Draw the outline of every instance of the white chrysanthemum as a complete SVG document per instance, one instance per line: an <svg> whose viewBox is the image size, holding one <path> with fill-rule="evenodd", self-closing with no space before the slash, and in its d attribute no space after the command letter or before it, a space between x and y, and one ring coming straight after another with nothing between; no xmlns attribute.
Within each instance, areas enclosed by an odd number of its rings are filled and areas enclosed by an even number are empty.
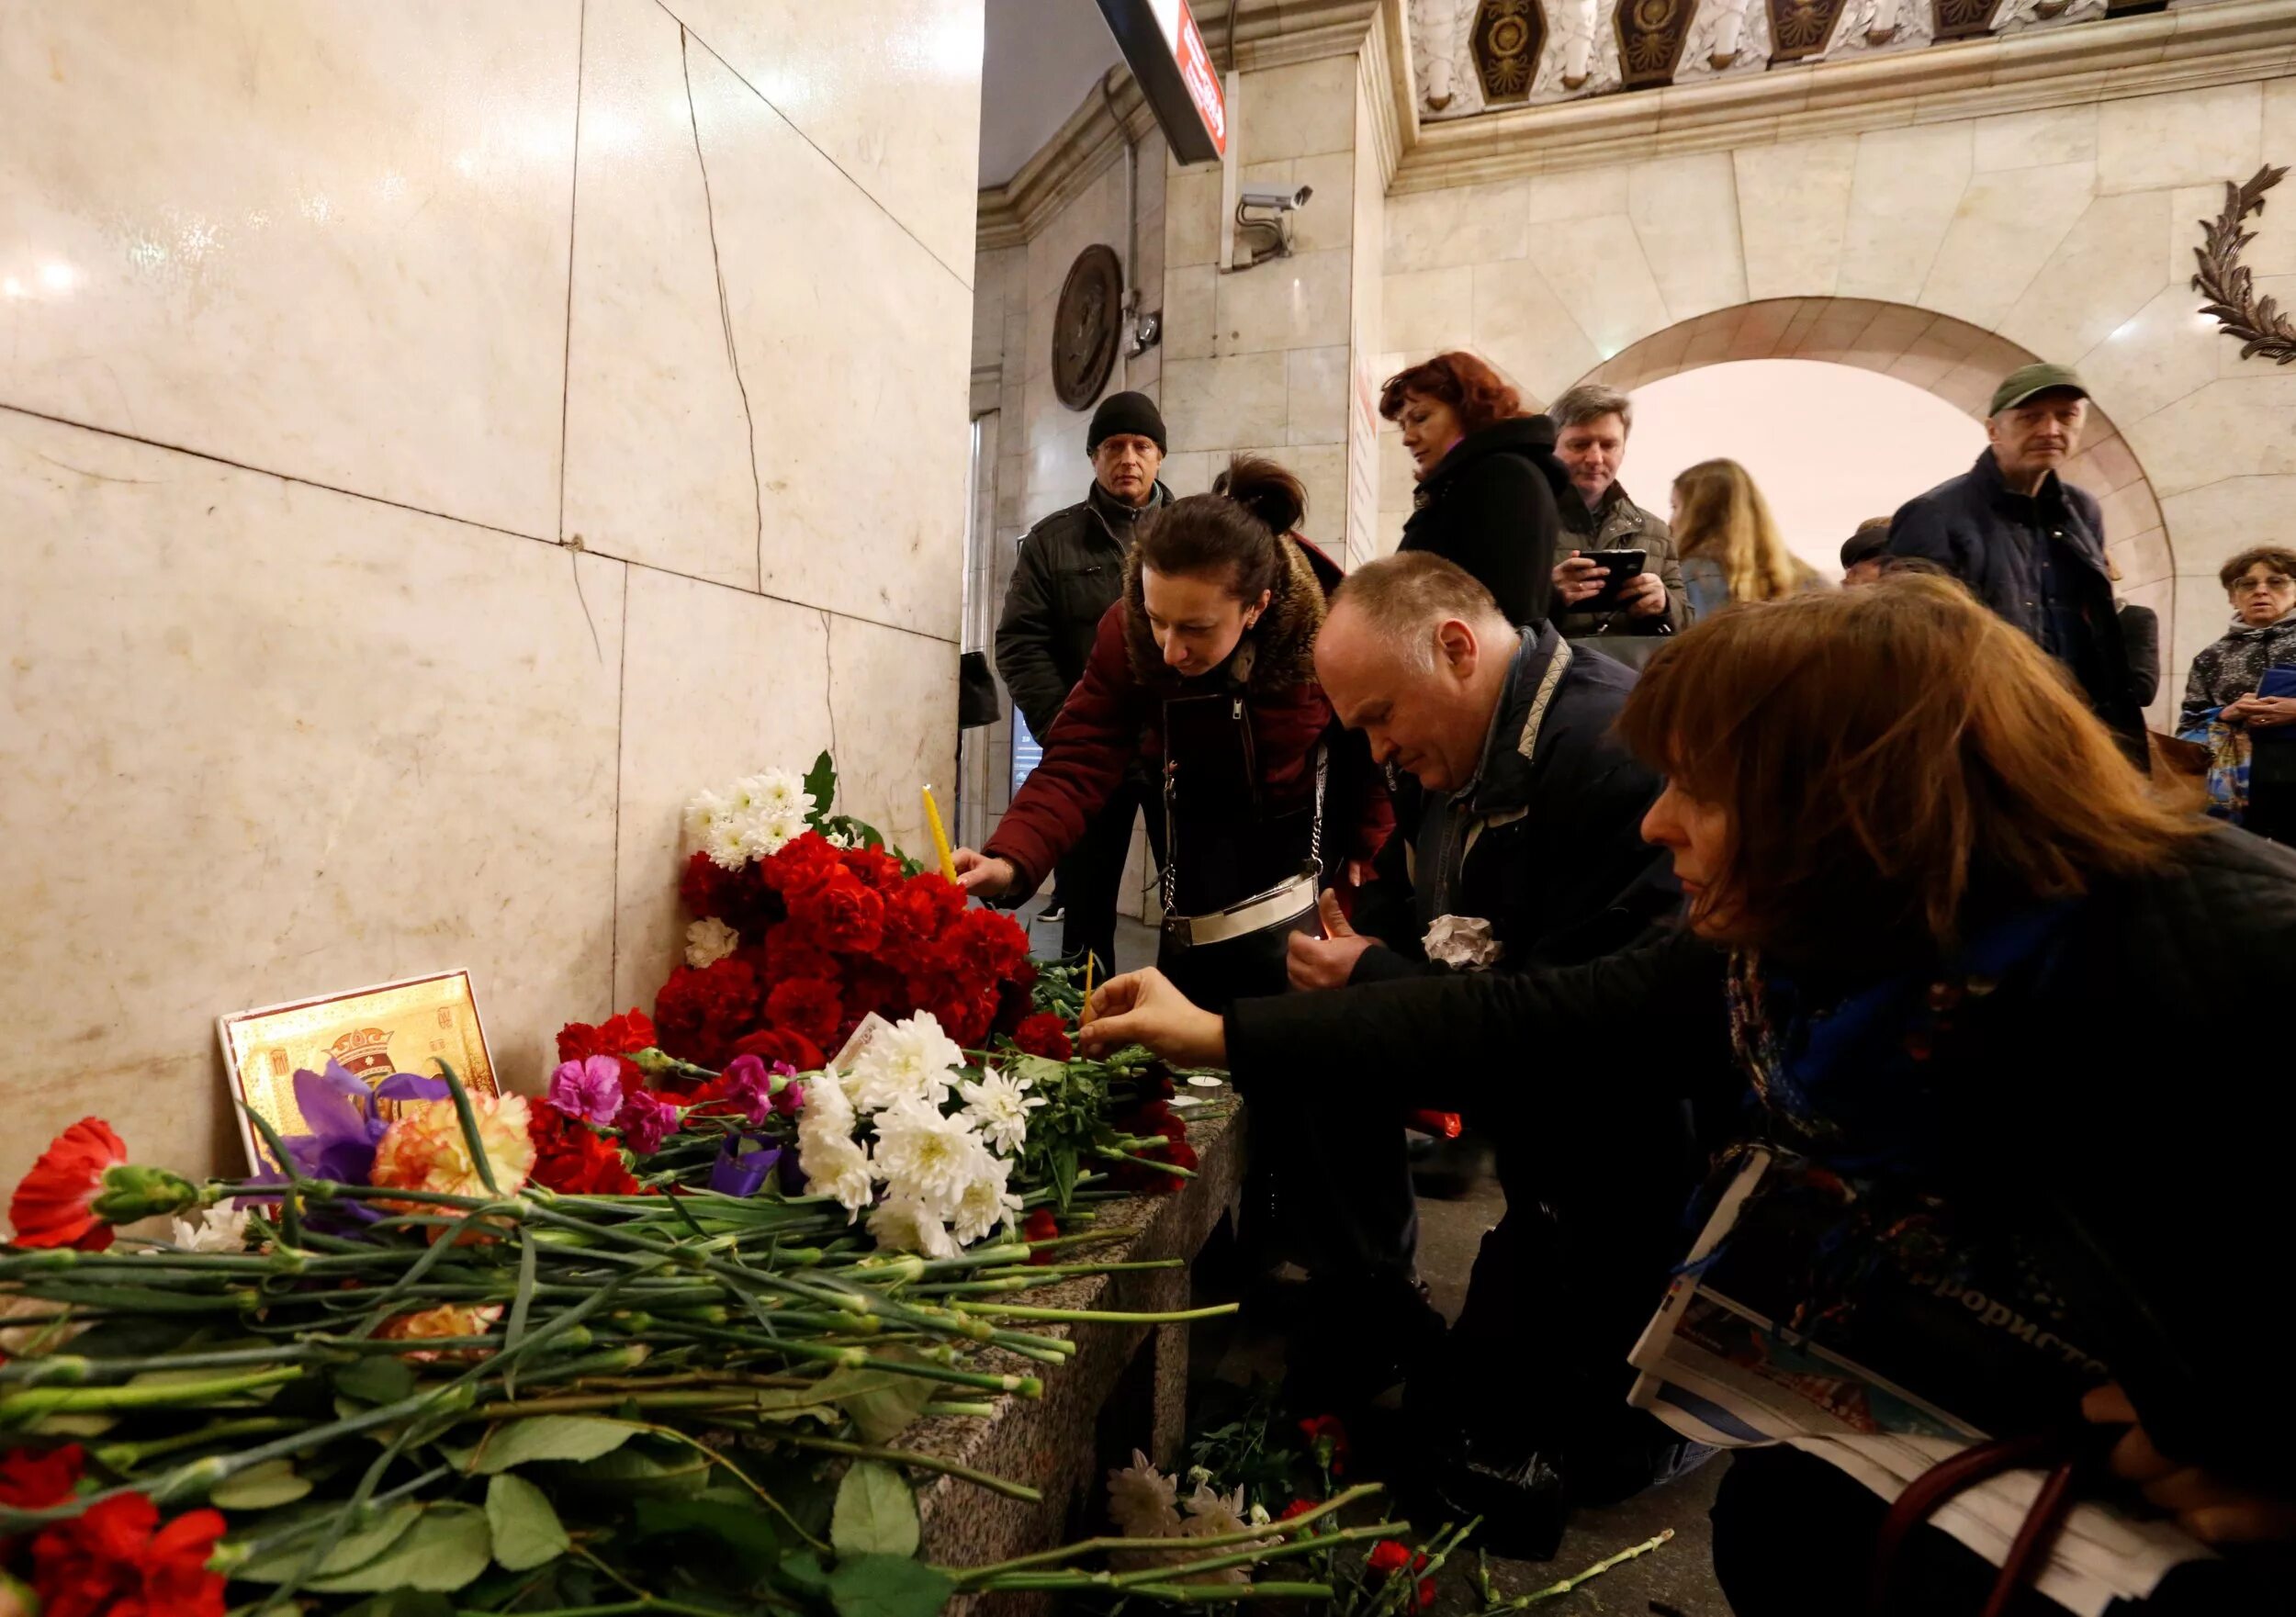
<svg viewBox="0 0 2296 1617"><path fill-rule="evenodd" d="M1001 1151L1017 1152L1027 1140L1029 1110L1045 1105L1044 1097L1028 1095L1034 1080L1025 1077L1016 1079L994 1069L986 1069L979 1081L959 1080L958 1087L965 1104L965 1112L985 1138Z"/></svg>
<svg viewBox="0 0 2296 1617"><path fill-rule="evenodd" d="M911 1101L878 1113L874 1120L876 1137L872 1164L895 1198L917 1198L945 1218L954 1214L973 1181L992 1172L993 1156L963 1114L944 1115L930 1105Z"/></svg>
<svg viewBox="0 0 2296 1617"><path fill-rule="evenodd" d="M848 1094L862 1110L876 1111L908 1102L920 1102L937 1108L945 1102L964 1060L962 1049L943 1032L937 1019L930 1012L919 1012L897 1024L878 1030L855 1059L847 1076Z"/></svg>
<svg viewBox="0 0 2296 1617"><path fill-rule="evenodd" d="M746 777L735 784L736 798L747 806L752 806L767 818L793 817L801 823L815 812L817 805L800 775L788 769L771 769Z"/></svg>
<svg viewBox="0 0 2296 1617"><path fill-rule="evenodd" d="M827 1131L850 1137L857 1118L851 1102L841 1084L818 1082L808 1079L804 1085L805 1103L800 1115L799 1131L802 1140L807 1130Z"/></svg>
<svg viewBox="0 0 2296 1617"><path fill-rule="evenodd" d="M1019 1222L1023 1198L1007 1188L1011 1168L1009 1160L989 1156L985 1168L963 1188L951 1217L953 1232L958 1242L965 1246L985 1238L1000 1226L1012 1227Z"/></svg>
<svg viewBox="0 0 2296 1617"><path fill-rule="evenodd" d="M867 1227L882 1250L917 1252L930 1258L955 1257L959 1250L936 1210L914 1197L897 1195L889 1198L871 1215Z"/></svg>
<svg viewBox="0 0 2296 1617"><path fill-rule="evenodd" d="M706 917L690 924L686 934L685 960L689 966L697 970L703 969L733 953L740 942L738 932L716 917Z"/></svg>
<svg viewBox="0 0 2296 1617"><path fill-rule="evenodd" d="M174 1246L190 1252L242 1252L246 1249L245 1232L251 1214L219 1205L202 1209L197 1223L177 1216L170 1222Z"/></svg>
<svg viewBox="0 0 2296 1617"><path fill-rule="evenodd" d="M1150 1538L1176 1536L1182 1528L1175 1505L1176 1486L1174 1480L1159 1472L1142 1452L1134 1449L1131 1465L1109 1471L1109 1514L1121 1537Z"/></svg>
<svg viewBox="0 0 2296 1617"><path fill-rule="evenodd" d="M750 856L744 845L743 818L730 810L725 800L715 792L703 792L689 803L684 817L688 840L721 869L738 870Z"/></svg>
<svg viewBox="0 0 2296 1617"><path fill-rule="evenodd" d="M846 1133L830 1127L800 1128L800 1165L806 1176L807 1194L830 1196L856 1217L874 1197L874 1178L866 1151Z"/></svg>

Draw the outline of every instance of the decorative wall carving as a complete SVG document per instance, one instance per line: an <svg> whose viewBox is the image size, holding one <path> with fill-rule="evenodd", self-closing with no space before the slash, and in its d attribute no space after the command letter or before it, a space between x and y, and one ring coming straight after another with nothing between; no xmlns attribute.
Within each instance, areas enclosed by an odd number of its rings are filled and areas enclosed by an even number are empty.
<svg viewBox="0 0 2296 1617"><path fill-rule="evenodd" d="M1824 59L1831 61L1870 52L1903 51L1933 43L1933 18L1929 0L1851 0Z"/></svg>
<svg viewBox="0 0 2296 1617"><path fill-rule="evenodd" d="M1824 52L1842 11L1845 0L1766 0L1772 41L1772 62L1796 62Z"/></svg>
<svg viewBox="0 0 2296 1617"><path fill-rule="evenodd" d="M1942 41L1982 35L1990 30L1998 0L1931 0L1934 40Z"/></svg>
<svg viewBox="0 0 2296 1617"><path fill-rule="evenodd" d="M1068 272L1056 303L1051 366L1055 395L1068 410L1082 410L1093 406L1109 377L1117 351L1123 277L1121 265L1113 250L1104 243L1094 243L1081 252Z"/></svg>
<svg viewBox="0 0 2296 1617"><path fill-rule="evenodd" d="M2108 14L2108 0L2002 0L1991 25L1993 32L2004 34L2020 32L2035 27L2067 24L2099 18Z"/></svg>
<svg viewBox="0 0 2296 1617"><path fill-rule="evenodd" d="M1748 0L1707 0L1694 25L1674 74L1677 83L1728 72L1757 70L1767 62L1771 52L1767 9Z"/></svg>
<svg viewBox="0 0 2296 1617"><path fill-rule="evenodd" d="M1671 83L1696 10L1697 0L1622 0L1614 15L1614 27L1620 57L1623 84L1629 88Z"/></svg>
<svg viewBox="0 0 2296 1617"><path fill-rule="evenodd" d="M1472 32L1472 51L1484 101L1491 106L1527 100L1547 31L1547 21L1536 0L1480 0Z"/></svg>
<svg viewBox="0 0 2296 1617"><path fill-rule="evenodd" d="M1412 14L1415 58L1426 64L1420 87L1421 103L1429 110L1440 112L1450 107L1456 93L1458 46L1460 36L1460 7L1456 0L1421 0Z"/></svg>
<svg viewBox="0 0 2296 1617"><path fill-rule="evenodd" d="M2240 251L2255 235L2242 227L2248 213L2263 211L2265 193L2279 183L2289 169L2266 165L2242 185L2226 182L2224 209L2215 219L2203 221L2204 241L2194 253L2200 266L2190 284L2209 300L2200 312L2215 319L2227 335L2242 341L2241 357L2263 356L2283 365L2296 361L2296 328L2269 296L2257 297L2250 270L2237 262Z"/></svg>
<svg viewBox="0 0 2296 1617"><path fill-rule="evenodd" d="M1601 94L1619 87L1622 83L1616 37L1609 20L1621 0L1546 0L1551 39L1533 85L1533 99L1540 101Z"/></svg>

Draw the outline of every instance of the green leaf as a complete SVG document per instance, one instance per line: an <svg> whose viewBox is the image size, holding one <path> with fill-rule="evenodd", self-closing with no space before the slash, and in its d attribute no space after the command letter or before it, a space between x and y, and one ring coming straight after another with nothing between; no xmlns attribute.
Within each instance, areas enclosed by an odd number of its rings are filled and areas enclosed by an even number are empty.
<svg viewBox="0 0 2296 1617"><path fill-rule="evenodd" d="M536 1567L566 1553L571 1540L550 1502L539 1488L512 1473L502 1473L491 1477L486 1498L486 1518L491 1533L492 1559L508 1570L523 1570Z"/></svg>
<svg viewBox="0 0 2296 1617"><path fill-rule="evenodd" d="M312 1480L298 1475L290 1462L283 1458L267 1461L232 1476L210 1490L208 1503L227 1510L264 1510L294 1502L311 1492Z"/></svg>
<svg viewBox="0 0 2296 1617"><path fill-rule="evenodd" d="M799 1551L782 1558L776 1570L782 1580L808 1592L826 1595L828 1589L828 1574L821 1566L817 1556L810 1551Z"/></svg>
<svg viewBox="0 0 2296 1617"><path fill-rule="evenodd" d="M832 812L837 782L837 776L830 752L824 749L804 779L805 789L814 801L814 817L816 821L826 818Z"/></svg>
<svg viewBox="0 0 2296 1617"><path fill-rule="evenodd" d="M400 1357L379 1355L362 1358L334 1372L331 1378L337 1393L370 1405L392 1404L412 1395L417 1380L412 1367Z"/></svg>
<svg viewBox="0 0 2296 1617"><path fill-rule="evenodd" d="M914 1495L907 1482L889 1464L863 1460L849 1468L838 1487L831 1523L831 1544L841 1557L871 1554L906 1557L916 1555L921 1533Z"/></svg>
<svg viewBox="0 0 2296 1617"><path fill-rule="evenodd" d="M470 1470L481 1475L498 1474L518 1465L537 1461L590 1461L613 1452L643 1429L629 1423L587 1417L541 1416L501 1423L480 1445Z"/></svg>
<svg viewBox="0 0 2296 1617"><path fill-rule="evenodd" d="M922 1377L879 1370L838 1370L805 1389L811 1401L834 1403L847 1412L867 1443L882 1446L909 1426L932 1397L935 1384ZM909 1359L915 1356L911 1350L890 1344L875 1355L886 1359Z"/></svg>
<svg viewBox="0 0 2296 1617"><path fill-rule="evenodd" d="M621 1494L689 1499L708 1488L713 1461L700 1452L681 1446L660 1454L641 1444L631 1444L568 1469L565 1474L570 1482Z"/></svg>
<svg viewBox="0 0 2296 1617"><path fill-rule="evenodd" d="M402 1589L449 1591L461 1589L485 1570L490 1560L490 1534L486 1513L472 1506L444 1502L429 1507L416 1525L384 1554L344 1573L313 1580L304 1587L314 1592L377 1592Z"/></svg>
<svg viewBox="0 0 2296 1617"><path fill-rule="evenodd" d="M745 1581L752 1583L772 1573L780 1560L779 1540L768 1517L753 1499L736 1502L703 1497L692 1499L639 1499L635 1504L634 1534L640 1539L695 1533L706 1534L733 1556Z"/></svg>
<svg viewBox="0 0 2296 1617"><path fill-rule="evenodd" d="M354 1569L384 1554L412 1530L423 1515L423 1507L409 1500L388 1506L369 1526L348 1533L329 1554L318 1570L321 1575L331 1575ZM279 1583L298 1571L313 1545L308 1539L263 1555L232 1569L232 1578L263 1583Z"/></svg>
<svg viewBox="0 0 2296 1617"><path fill-rule="evenodd" d="M935 1617L954 1589L954 1582L940 1570L912 1559L882 1555L864 1555L841 1560L828 1577L829 1594L838 1617Z"/></svg>

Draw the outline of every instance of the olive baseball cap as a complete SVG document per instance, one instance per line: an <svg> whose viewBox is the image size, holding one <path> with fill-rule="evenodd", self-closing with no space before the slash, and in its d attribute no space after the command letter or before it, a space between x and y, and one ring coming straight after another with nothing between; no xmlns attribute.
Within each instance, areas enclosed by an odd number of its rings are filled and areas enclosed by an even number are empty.
<svg viewBox="0 0 2296 1617"><path fill-rule="evenodd" d="M2016 407L2044 392L2054 390L2070 390L2084 399L2089 398L2088 390L2071 366L2044 363L2026 365L2012 372L2001 382L1993 395L1987 414L1993 416Z"/></svg>

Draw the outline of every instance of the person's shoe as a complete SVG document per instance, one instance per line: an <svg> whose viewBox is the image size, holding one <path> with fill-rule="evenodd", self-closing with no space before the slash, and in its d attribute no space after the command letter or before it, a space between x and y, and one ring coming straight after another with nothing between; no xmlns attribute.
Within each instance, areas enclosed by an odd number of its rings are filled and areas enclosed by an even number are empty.
<svg viewBox="0 0 2296 1617"><path fill-rule="evenodd" d="M1059 924L1065 922L1067 911L1064 904L1055 901L1036 917L1038 922L1043 924Z"/></svg>
<svg viewBox="0 0 2296 1617"><path fill-rule="evenodd" d="M1432 1457L1414 1490L1435 1507L1430 1511L1412 1506L1412 1517L1464 1522L1480 1516L1482 1523L1476 1534L1478 1544L1505 1558L1545 1561L1556 1555L1569 1516L1569 1498L1564 1477L1548 1455L1536 1451L1508 1460L1476 1454L1470 1442Z"/></svg>
<svg viewBox="0 0 2296 1617"><path fill-rule="evenodd" d="M1471 1133L1453 1139L1433 1138L1422 1148L1414 1141L1410 1156L1410 1168L1414 1192L1421 1196L1435 1199L1461 1199L1475 1192L1494 1171L1495 1152L1488 1140Z"/></svg>
<svg viewBox="0 0 2296 1617"><path fill-rule="evenodd" d="M1285 1334L1289 1339L1287 1385L1296 1403L1322 1410L1348 1411L1368 1403L1436 1354L1447 1328L1422 1282L1395 1277L1367 1279L1317 1276L1292 1289Z"/></svg>

